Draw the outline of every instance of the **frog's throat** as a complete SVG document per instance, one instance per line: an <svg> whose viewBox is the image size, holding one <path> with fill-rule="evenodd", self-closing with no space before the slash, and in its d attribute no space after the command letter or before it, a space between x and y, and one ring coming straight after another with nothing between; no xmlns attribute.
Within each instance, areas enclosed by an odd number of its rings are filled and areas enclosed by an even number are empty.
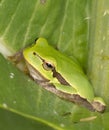
<svg viewBox="0 0 109 130"><path fill-rule="evenodd" d="M43 75L40 75L42 74L31 65L27 62L26 61L26 65L29 67L27 67L30 75L32 78L33 79L36 81L41 82L49 82L48 78L47 80Z"/></svg>

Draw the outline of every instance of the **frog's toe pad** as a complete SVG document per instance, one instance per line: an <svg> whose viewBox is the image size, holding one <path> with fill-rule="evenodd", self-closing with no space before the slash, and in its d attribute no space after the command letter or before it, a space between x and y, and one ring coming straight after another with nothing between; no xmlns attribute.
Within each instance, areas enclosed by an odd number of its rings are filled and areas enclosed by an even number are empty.
<svg viewBox="0 0 109 130"><path fill-rule="evenodd" d="M106 106L102 98L98 97L95 97L93 102L92 103L93 108L94 106L95 111L102 112L100 113L104 112L104 111L106 107Z"/></svg>

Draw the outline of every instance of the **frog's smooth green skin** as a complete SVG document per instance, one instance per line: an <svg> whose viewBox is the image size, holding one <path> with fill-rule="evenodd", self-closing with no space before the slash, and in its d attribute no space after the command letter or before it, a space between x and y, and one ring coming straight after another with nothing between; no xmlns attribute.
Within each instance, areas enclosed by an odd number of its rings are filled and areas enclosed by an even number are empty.
<svg viewBox="0 0 109 130"><path fill-rule="evenodd" d="M54 93L60 97L75 103L78 104L80 104L84 106L93 111L103 112L105 108L105 104L102 98L96 97L94 95L93 87L92 87L83 71L80 66L71 59L67 57L67 56L56 50L48 44L47 40L43 38L39 38L36 42L36 44L34 44L30 47L24 49L23 52L23 56L26 62L27 67L29 70L31 77L46 89Z"/></svg>

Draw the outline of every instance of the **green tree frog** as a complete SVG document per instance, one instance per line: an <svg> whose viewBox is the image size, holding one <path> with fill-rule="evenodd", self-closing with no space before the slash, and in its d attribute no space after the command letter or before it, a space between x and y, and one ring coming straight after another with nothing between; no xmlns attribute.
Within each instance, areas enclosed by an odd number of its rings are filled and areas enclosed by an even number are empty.
<svg viewBox="0 0 109 130"><path fill-rule="evenodd" d="M87 108L92 111L104 112L106 106L102 98L100 97L95 97L93 88L87 78L80 66L71 59L57 50L50 46L45 38L39 38L36 42L36 43L31 46L24 49L23 48L22 55L26 63L30 75L36 82L49 91L64 99L86 107Z"/></svg>

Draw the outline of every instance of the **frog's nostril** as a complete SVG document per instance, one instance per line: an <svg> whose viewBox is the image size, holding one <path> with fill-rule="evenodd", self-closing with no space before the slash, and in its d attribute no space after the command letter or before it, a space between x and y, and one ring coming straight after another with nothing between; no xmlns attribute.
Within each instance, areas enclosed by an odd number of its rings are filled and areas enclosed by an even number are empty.
<svg viewBox="0 0 109 130"><path fill-rule="evenodd" d="M34 53L33 51L33 55L36 55L35 51Z"/></svg>

